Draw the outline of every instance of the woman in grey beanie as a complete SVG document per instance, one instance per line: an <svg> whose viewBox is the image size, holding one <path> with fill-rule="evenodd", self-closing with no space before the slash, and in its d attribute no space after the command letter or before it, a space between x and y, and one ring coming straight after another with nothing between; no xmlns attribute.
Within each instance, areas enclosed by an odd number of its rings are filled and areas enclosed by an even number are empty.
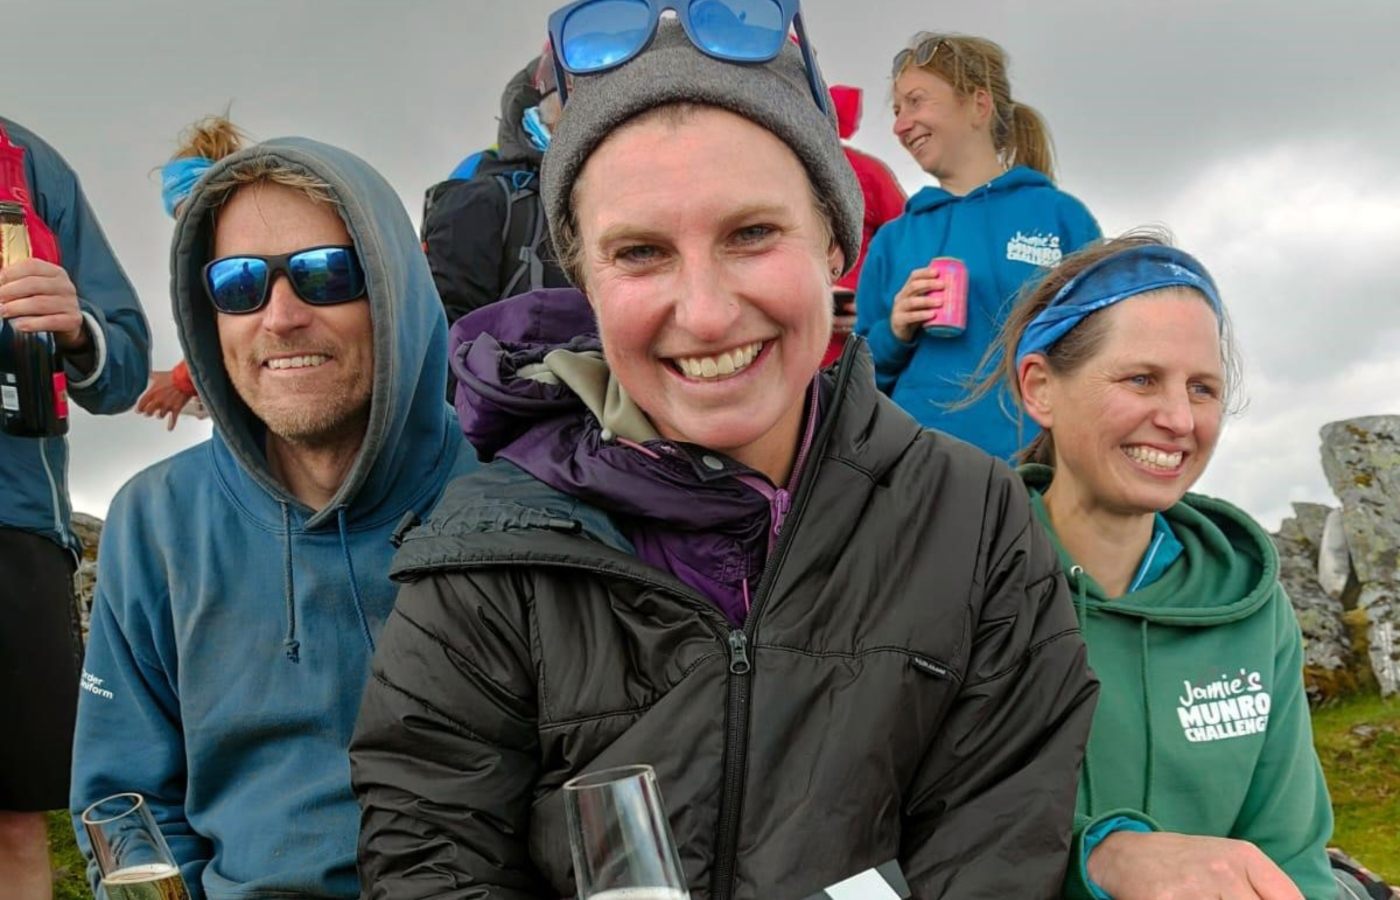
<svg viewBox="0 0 1400 900"><path fill-rule="evenodd" d="M537 291L478 310L454 326L452 359L462 429L489 466L450 487L429 523L406 534L394 571L405 584L382 636L352 749L352 774L363 808L360 861L368 898L575 896L562 785L577 775L640 762L655 768L690 898L805 898L862 873L895 897L1051 897L1066 865L1076 775L1096 693L1057 562L1012 471L974 448L921 428L875 389L870 361L856 340L833 370L818 371L830 328L831 284L857 256L862 197L844 157L810 48L787 43L788 17L764 61L716 59L699 6L751 13L763 3L795 13L795 0L697 0L647 28L600 30L599 18L661 3L580 0L554 15L554 52L574 80L542 171L551 234L577 290ZM578 42L652 38L592 71Z"/></svg>

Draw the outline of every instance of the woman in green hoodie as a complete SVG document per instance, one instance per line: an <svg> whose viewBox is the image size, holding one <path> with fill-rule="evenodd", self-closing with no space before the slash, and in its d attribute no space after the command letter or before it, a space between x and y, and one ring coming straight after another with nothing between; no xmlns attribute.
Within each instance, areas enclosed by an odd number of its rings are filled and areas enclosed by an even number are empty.
<svg viewBox="0 0 1400 900"><path fill-rule="evenodd" d="M1081 775L1065 897L1333 899L1339 895L1324 848L1333 828L1329 799L1313 744L1303 683L1301 635L1290 603L1278 582L1278 562L1269 537L1246 513L1223 501L1187 493L1212 457L1235 380L1224 311L1214 282L1199 262L1152 234L1134 233L1075 253L1025 293L1000 336L1001 370L982 390L1003 379L1025 413L1044 430L1026 452L1023 473L1037 516L1052 537L1076 600L1081 626L1102 691Z"/></svg>

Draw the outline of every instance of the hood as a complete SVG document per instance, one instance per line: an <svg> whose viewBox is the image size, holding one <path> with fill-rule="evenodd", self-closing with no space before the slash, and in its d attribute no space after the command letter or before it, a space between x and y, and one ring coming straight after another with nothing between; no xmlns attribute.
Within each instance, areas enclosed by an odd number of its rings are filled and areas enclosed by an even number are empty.
<svg viewBox="0 0 1400 900"><path fill-rule="evenodd" d="M566 385L555 385L516 376L521 368L540 364L547 353L560 349L583 353L602 350L597 326L590 306L581 292L570 288L537 290L484 306L457 320L451 331L451 367L456 380L455 407L462 431L483 461L488 461L541 420L582 406L578 398Z"/></svg>
<svg viewBox="0 0 1400 900"><path fill-rule="evenodd" d="M928 212L950 203L971 199L993 193L1003 193L1028 188L1054 188L1054 183L1042 173L1026 166L1015 166L996 178L963 196L953 194L939 187L930 186L922 189L909 198L905 207L906 211L912 213Z"/></svg>
<svg viewBox="0 0 1400 900"><path fill-rule="evenodd" d="M862 115L863 90L859 88L845 85L832 85L830 92L837 116L839 137L843 140L848 140L855 134L859 127Z"/></svg>
<svg viewBox="0 0 1400 900"><path fill-rule="evenodd" d="M452 329L451 369L458 381L456 404L461 429L482 460L504 457L555 489L618 514L698 527L749 517L767 510L767 500L733 476L755 474L733 462L702 464L700 448L663 440L607 370L593 314L584 295L573 288L538 290L484 307L460 319Z"/></svg>
<svg viewBox="0 0 1400 900"><path fill-rule="evenodd" d="M1033 508L1052 539L1071 587L1087 609L1158 624L1184 627L1220 625L1246 618L1270 601L1278 576L1277 552L1269 536L1246 513L1225 501L1190 493L1163 514L1184 551L1158 580L1134 592L1112 600L1090 576L1079 571L1052 529L1041 496L1053 479L1054 469L1040 465L1025 465L1018 470L1031 495Z"/></svg>
<svg viewBox="0 0 1400 900"><path fill-rule="evenodd" d="M346 151L303 138L282 138L258 144L217 162L194 189L177 223L171 258L173 310L183 351L196 387L215 423L215 451L224 477L234 481L235 496L253 515L282 529L285 510L294 510L306 528L317 528L343 513L351 523L397 518L431 485L428 473L442 469L456 459L461 445L443 398L446 388L447 322L416 234L397 192L371 166ZM211 256L214 216L206 186L228 168L264 156L327 182L365 270L372 322L375 364L370 415L364 441L342 485L325 509L313 512L291 496L269 472L263 446L264 428L236 393L224 369L214 313L202 288L201 269Z"/></svg>
<svg viewBox="0 0 1400 900"><path fill-rule="evenodd" d="M497 154L500 161L516 164L511 168L518 168L520 163L526 163L532 168L539 169L543 158L542 152L534 148L522 124L523 115L528 108L539 104L541 96L532 84L537 60L532 60L527 66L515 74L506 85L501 97L500 118L498 122Z"/></svg>
<svg viewBox="0 0 1400 900"><path fill-rule="evenodd" d="M586 298L575 289L537 291L487 306L460 319L452 329L452 370L459 382L456 401L463 432L483 459L504 458L556 491L614 515L641 559L658 569L670 572L713 601L733 624L741 623L748 610L749 593L776 543L820 418L822 383L815 379L809 396L804 434L788 485L780 486L730 458L691 444L663 439L608 370Z"/></svg>

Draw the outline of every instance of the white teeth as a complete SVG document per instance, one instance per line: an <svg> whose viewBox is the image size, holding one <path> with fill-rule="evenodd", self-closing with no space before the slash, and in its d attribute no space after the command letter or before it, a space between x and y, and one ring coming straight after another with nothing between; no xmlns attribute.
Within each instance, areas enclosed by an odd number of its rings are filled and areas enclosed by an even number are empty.
<svg viewBox="0 0 1400 900"><path fill-rule="evenodd" d="M683 374L690 378L709 380L732 375L748 367L762 350L763 342L757 342L714 356L698 357L678 357L673 360Z"/></svg>
<svg viewBox="0 0 1400 900"><path fill-rule="evenodd" d="M1124 448L1125 454L1137 461L1152 467L1167 470L1178 468L1182 462L1184 455L1181 451L1167 453L1153 448L1137 445Z"/></svg>
<svg viewBox="0 0 1400 900"><path fill-rule="evenodd" d="M266 363L267 367L274 370L283 370L301 368L310 368L319 366L328 361L329 357L318 354L269 359Z"/></svg>

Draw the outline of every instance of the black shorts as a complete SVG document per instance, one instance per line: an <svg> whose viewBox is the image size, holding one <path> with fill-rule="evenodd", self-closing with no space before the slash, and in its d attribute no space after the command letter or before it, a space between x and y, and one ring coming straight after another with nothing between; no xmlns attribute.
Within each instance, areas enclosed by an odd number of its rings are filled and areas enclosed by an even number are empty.
<svg viewBox="0 0 1400 900"><path fill-rule="evenodd" d="M0 722L4 723L5 737L0 740L0 811L36 811L67 808L81 655L77 609L72 589L73 559L69 552L46 538L14 529L0 528Z"/></svg>

